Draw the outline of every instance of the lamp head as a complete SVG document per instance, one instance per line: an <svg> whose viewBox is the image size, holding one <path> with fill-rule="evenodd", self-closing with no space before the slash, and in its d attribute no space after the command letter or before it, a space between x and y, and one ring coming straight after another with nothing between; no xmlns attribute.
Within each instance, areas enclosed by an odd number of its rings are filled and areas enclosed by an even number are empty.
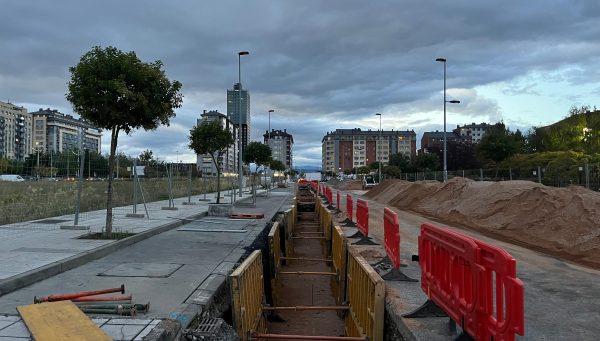
<svg viewBox="0 0 600 341"><path fill-rule="evenodd" d="M461 102L458 100L451 100L446 102L451 103L456 104Z"/></svg>
<svg viewBox="0 0 600 341"><path fill-rule="evenodd" d="M445 64L446 60L445 58L437 58L436 61L439 62L444 62Z"/></svg>
<svg viewBox="0 0 600 341"><path fill-rule="evenodd" d="M239 57L240 56L245 55L249 55L249 52L247 51L242 51L238 52Z"/></svg>
<svg viewBox="0 0 600 341"><path fill-rule="evenodd" d="M275 112L273 111L275 110L271 109L267 111L270 113Z"/></svg>

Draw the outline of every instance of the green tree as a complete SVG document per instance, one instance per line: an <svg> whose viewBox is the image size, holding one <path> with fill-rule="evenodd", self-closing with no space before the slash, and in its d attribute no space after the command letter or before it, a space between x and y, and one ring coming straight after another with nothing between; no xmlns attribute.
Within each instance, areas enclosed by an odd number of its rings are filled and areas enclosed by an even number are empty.
<svg viewBox="0 0 600 341"><path fill-rule="evenodd" d="M106 233L109 237L112 233L112 198L115 157L119 133L122 131L128 134L135 129L153 130L162 125L168 125L170 118L175 116L174 109L180 107L182 102L181 82L169 80L162 69L163 65L161 61L147 63L140 60L133 51L125 53L114 47L103 48L96 46L82 56L78 64L69 68L71 78L68 84L69 93L65 96L80 116L98 126L111 132L111 143L109 161L109 173L107 197Z"/></svg>
<svg viewBox="0 0 600 341"><path fill-rule="evenodd" d="M382 173L386 175L387 176L394 178L399 178L401 175L401 171L399 167L390 165L388 165L382 168Z"/></svg>
<svg viewBox="0 0 600 341"><path fill-rule="evenodd" d="M440 161L438 155L433 153L424 153L420 155L417 155L413 160L412 164L414 169L418 171L426 171L439 170L440 166Z"/></svg>
<svg viewBox="0 0 600 341"><path fill-rule="evenodd" d="M271 159L271 148L264 144L256 141L254 142L250 142L244 150L243 159L246 164L254 163L257 167L258 172L258 167L262 166L264 170L265 164L268 164ZM254 173L253 178L253 182L255 178Z"/></svg>
<svg viewBox="0 0 600 341"><path fill-rule="evenodd" d="M388 165L397 167L402 171L407 171L410 167L411 159L410 161L410 156L403 153L396 153L398 154L394 154L390 155L389 161Z"/></svg>
<svg viewBox="0 0 600 341"><path fill-rule="evenodd" d="M286 166L280 160L276 160L272 159L269 163L269 167L273 170L277 172L283 172L286 170Z"/></svg>
<svg viewBox="0 0 600 341"><path fill-rule="evenodd" d="M489 129L478 144L476 149L478 154L484 160L490 160L496 167L498 163L507 158L524 150L525 140L520 131L512 132L507 128L505 126L503 122L498 122Z"/></svg>
<svg viewBox="0 0 600 341"><path fill-rule="evenodd" d="M141 153L138 158L141 162L146 163L147 167L148 166L154 161L154 156L152 150L147 149Z"/></svg>
<svg viewBox="0 0 600 341"><path fill-rule="evenodd" d="M196 154L200 155L209 154L217 171L217 204L220 204L220 182L222 158L228 147L234 143L234 139L232 133L227 129L218 121L203 121L202 123L196 126L191 129L189 138L190 142L189 146Z"/></svg>

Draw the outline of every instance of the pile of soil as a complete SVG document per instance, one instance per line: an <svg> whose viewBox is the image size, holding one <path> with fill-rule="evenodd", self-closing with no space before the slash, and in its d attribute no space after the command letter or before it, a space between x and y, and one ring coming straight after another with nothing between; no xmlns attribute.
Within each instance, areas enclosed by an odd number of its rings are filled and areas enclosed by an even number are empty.
<svg viewBox="0 0 600 341"><path fill-rule="evenodd" d="M562 188L549 187L529 181L513 181L497 182L477 181L461 178L454 178L446 183L432 182L408 182L400 180L387 180L364 195L383 204L425 215L450 225L458 225L522 244L600 269L600 194L577 186Z"/></svg>
<svg viewBox="0 0 600 341"><path fill-rule="evenodd" d="M339 184L336 188L337 188L341 190L362 190L362 181L360 180L345 180Z"/></svg>

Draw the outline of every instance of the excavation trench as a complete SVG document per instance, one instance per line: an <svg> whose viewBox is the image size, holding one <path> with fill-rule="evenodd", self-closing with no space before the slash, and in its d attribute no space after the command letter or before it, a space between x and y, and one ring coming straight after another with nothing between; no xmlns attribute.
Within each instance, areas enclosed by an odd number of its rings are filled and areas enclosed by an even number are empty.
<svg viewBox="0 0 600 341"><path fill-rule="evenodd" d="M267 326L269 334L324 336L344 336L344 322L341 317L344 310L336 305L330 283L335 273L332 268L330 259L326 257L327 245L313 205L300 205L296 223L293 232L293 257L282 258L282 265L275 279L273 289L274 303L281 309L272 310L269 314Z"/></svg>
<svg viewBox="0 0 600 341"><path fill-rule="evenodd" d="M260 236L256 240L244 261L230 274L228 282L231 295L231 322L241 340L336 340L357 341L368 340L379 341L383 340L385 292L385 283L357 251L349 248L342 228L333 225L333 214L317 196L305 186L299 186L293 207L277 215Z"/></svg>

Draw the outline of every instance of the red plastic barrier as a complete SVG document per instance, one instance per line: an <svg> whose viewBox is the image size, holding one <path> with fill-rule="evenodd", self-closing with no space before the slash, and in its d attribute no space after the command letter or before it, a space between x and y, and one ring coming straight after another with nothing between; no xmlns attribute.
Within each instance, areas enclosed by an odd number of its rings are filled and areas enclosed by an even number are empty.
<svg viewBox="0 0 600 341"><path fill-rule="evenodd" d="M504 250L475 239L476 243L481 250L479 263L484 269L480 281L480 314L479 319L482 323L481 335L487 340L510 340L515 340L515 334L524 335L524 289L522 281L516 277L516 260Z"/></svg>
<svg viewBox="0 0 600 341"><path fill-rule="evenodd" d="M352 196L349 194L347 194L346 197L346 217L350 222L353 221L353 203Z"/></svg>
<svg viewBox="0 0 600 341"><path fill-rule="evenodd" d="M476 321L477 295L475 291L477 287L477 278L480 270L476 263L479 256L479 246L470 238L430 224L422 224L419 239L419 261L421 269L421 287L428 297L448 314L450 318L463 327L469 335L477 339L478 331Z"/></svg>
<svg viewBox="0 0 600 341"><path fill-rule="evenodd" d="M515 341L515 334L524 335L524 285L516 276L516 260L504 250L451 230L437 227L430 224L422 224L419 239L419 261L422 273L421 286L424 292L470 335L477 340Z"/></svg>
<svg viewBox="0 0 600 341"><path fill-rule="evenodd" d="M394 268L396 269L400 269L400 237L399 222L397 214L388 208L386 207L384 210L384 237L386 254L391 261Z"/></svg>
<svg viewBox="0 0 600 341"><path fill-rule="evenodd" d="M357 225L358 229L364 236L364 237L368 237L369 225L368 201L361 199L357 199L356 220Z"/></svg>
<svg viewBox="0 0 600 341"><path fill-rule="evenodd" d="M339 211L340 207L340 191L337 191L336 196L336 207Z"/></svg>
<svg viewBox="0 0 600 341"><path fill-rule="evenodd" d="M319 190L319 182L316 180L312 180L311 183L312 188L314 192L318 192Z"/></svg>

